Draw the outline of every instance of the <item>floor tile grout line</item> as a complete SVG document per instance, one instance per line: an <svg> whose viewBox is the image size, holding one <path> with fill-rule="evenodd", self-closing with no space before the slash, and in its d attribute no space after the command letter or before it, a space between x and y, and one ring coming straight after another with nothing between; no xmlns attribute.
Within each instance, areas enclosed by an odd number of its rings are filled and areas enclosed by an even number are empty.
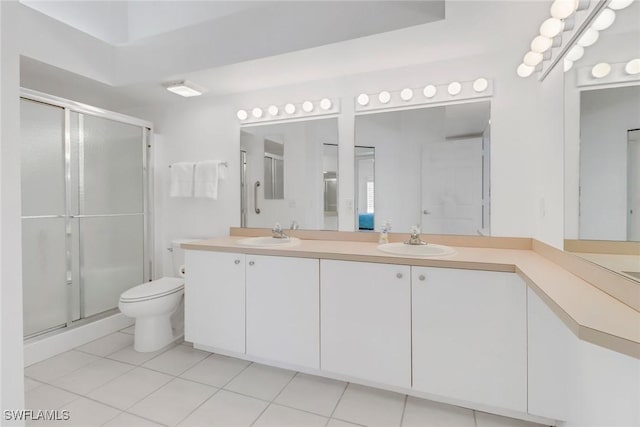
<svg viewBox="0 0 640 427"><path fill-rule="evenodd" d="M345 386L341 393L339 398L334 407L329 417L330 419L334 417L335 412L337 409L342 400L343 397L346 392L347 389L351 383L347 382L346 382Z"/></svg>
<svg viewBox="0 0 640 427"><path fill-rule="evenodd" d="M180 425L183 422L202 406L216 395L223 389L221 388L216 388L216 391L202 402L198 405L184 417L178 421L175 425L176 426Z"/></svg>
<svg viewBox="0 0 640 427"><path fill-rule="evenodd" d="M404 398L403 408L399 425L399 427L403 427L402 426L404 422L404 419L408 402L408 395L405 395Z"/></svg>
<svg viewBox="0 0 640 427"><path fill-rule="evenodd" d="M476 418L477 412L478 411L472 410L474 423L474 427L478 427L477 416Z"/></svg>
<svg viewBox="0 0 640 427"><path fill-rule="evenodd" d="M294 374L280 390L271 400L272 403L276 403L275 401L282 393L291 383L296 376L298 376L299 372L296 371Z"/></svg>

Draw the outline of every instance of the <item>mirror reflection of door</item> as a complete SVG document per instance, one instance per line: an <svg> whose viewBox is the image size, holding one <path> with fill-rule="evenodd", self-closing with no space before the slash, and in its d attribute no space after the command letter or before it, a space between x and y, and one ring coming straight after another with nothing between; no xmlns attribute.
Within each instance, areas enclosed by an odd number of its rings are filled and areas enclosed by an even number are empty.
<svg viewBox="0 0 640 427"><path fill-rule="evenodd" d="M355 160L356 194L356 222L358 231L370 231L375 230L375 147L355 146Z"/></svg>
<svg viewBox="0 0 640 427"><path fill-rule="evenodd" d="M338 148L337 144L333 144L323 143L323 181L324 219L323 230L338 230Z"/></svg>
<svg viewBox="0 0 640 427"><path fill-rule="evenodd" d="M627 240L632 241L640 241L640 129L635 129L627 132L628 145L627 143L628 163L627 172L628 176L627 199L628 199L627 214Z"/></svg>
<svg viewBox="0 0 640 427"><path fill-rule="evenodd" d="M273 137L264 139L264 198L268 200L284 199L284 141L278 141Z"/></svg>

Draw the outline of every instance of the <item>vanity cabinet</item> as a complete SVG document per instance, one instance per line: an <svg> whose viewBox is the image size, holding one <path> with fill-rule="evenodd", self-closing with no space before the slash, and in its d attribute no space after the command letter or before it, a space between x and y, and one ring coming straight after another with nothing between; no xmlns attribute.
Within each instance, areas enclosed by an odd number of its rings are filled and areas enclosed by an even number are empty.
<svg viewBox="0 0 640 427"><path fill-rule="evenodd" d="M421 267L412 267L412 282L413 388L418 391L488 406L509 409L521 412L527 412L527 326L526 285L516 274L512 273Z"/></svg>
<svg viewBox="0 0 640 427"><path fill-rule="evenodd" d="M319 260L270 256L246 255L246 351L248 355L307 368L319 369Z"/></svg>
<svg viewBox="0 0 640 427"><path fill-rule="evenodd" d="M240 353L245 353L245 254L202 251L190 251L185 252L185 260L187 268L187 274L185 282L185 340L214 348Z"/></svg>
<svg viewBox="0 0 640 427"><path fill-rule="evenodd" d="M320 306L321 310L321 370L398 387L411 388L411 292L410 266L331 260L321 260Z"/></svg>

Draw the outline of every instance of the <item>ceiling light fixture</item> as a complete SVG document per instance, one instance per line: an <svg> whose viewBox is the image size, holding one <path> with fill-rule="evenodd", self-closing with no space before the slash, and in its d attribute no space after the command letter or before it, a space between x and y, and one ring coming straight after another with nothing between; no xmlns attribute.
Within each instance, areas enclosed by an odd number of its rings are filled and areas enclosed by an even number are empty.
<svg viewBox="0 0 640 427"><path fill-rule="evenodd" d="M206 92L206 89L191 82L186 80L177 81L167 82L162 85L169 91L184 97L192 97L201 95Z"/></svg>

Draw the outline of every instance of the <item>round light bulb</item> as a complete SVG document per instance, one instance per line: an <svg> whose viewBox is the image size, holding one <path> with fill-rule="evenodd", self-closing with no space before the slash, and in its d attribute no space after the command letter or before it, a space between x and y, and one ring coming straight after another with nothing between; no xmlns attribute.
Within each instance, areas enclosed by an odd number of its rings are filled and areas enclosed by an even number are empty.
<svg viewBox="0 0 640 427"><path fill-rule="evenodd" d="M252 116L257 119L262 118L263 114L263 110L260 108L257 107L252 110Z"/></svg>
<svg viewBox="0 0 640 427"><path fill-rule="evenodd" d="M320 107L321 109L326 111L332 108L332 102L331 100L327 98L323 98L320 102Z"/></svg>
<svg viewBox="0 0 640 427"><path fill-rule="evenodd" d="M636 58L628 62L625 66L625 72L630 75L633 75L640 74L640 58Z"/></svg>
<svg viewBox="0 0 640 427"><path fill-rule="evenodd" d="M302 107L303 111L307 112L308 113L312 112L314 110L314 106L312 102L310 101L305 101L304 103L303 101Z"/></svg>
<svg viewBox="0 0 640 427"><path fill-rule="evenodd" d="M403 101L410 101L413 97L413 90L409 88L406 88L401 91L400 96Z"/></svg>
<svg viewBox="0 0 640 427"><path fill-rule="evenodd" d="M564 22L557 18L549 18L543 22L540 27L540 35L544 36L548 38L553 38L562 32L564 28Z"/></svg>
<svg viewBox="0 0 640 427"><path fill-rule="evenodd" d="M632 4L634 0L611 0L611 1L608 5L609 8L615 10L620 10L625 8Z"/></svg>
<svg viewBox="0 0 640 427"><path fill-rule="evenodd" d="M534 38L530 45L531 51L540 53L544 53L546 51L551 47L553 43L553 39L543 36L539 35Z"/></svg>
<svg viewBox="0 0 640 427"><path fill-rule="evenodd" d="M517 69L517 72L518 76L525 78L530 76L533 72L535 69L535 67L529 66L525 64L520 64Z"/></svg>
<svg viewBox="0 0 640 427"><path fill-rule="evenodd" d="M573 62L577 61L583 57L584 53L584 48L578 45L574 45L569 51L566 56L566 60L567 59Z"/></svg>
<svg viewBox="0 0 640 427"><path fill-rule="evenodd" d="M461 91L462 87L460 83L458 82L453 82L449 84L447 90L449 94L453 96L458 95Z"/></svg>
<svg viewBox="0 0 640 427"><path fill-rule="evenodd" d="M487 79L483 78L479 78L474 81L473 86L474 91L479 93L485 91L488 87L488 83Z"/></svg>
<svg viewBox="0 0 640 427"><path fill-rule="evenodd" d="M391 94L387 91L381 91L378 96L378 100L383 104L387 104L391 99Z"/></svg>
<svg viewBox="0 0 640 427"><path fill-rule="evenodd" d="M551 16L558 19L564 19L568 17L576 11L579 1L573 0L555 0L552 5L550 11Z"/></svg>
<svg viewBox="0 0 640 427"><path fill-rule="evenodd" d="M437 92L437 90L435 86L433 85L427 85L423 90L423 95L427 98L431 98L435 96Z"/></svg>
<svg viewBox="0 0 640 427"><path fill-rule="evenodd" d="M534 66L538 65L543 59L543 54L538 52L529 51L524 57L523 62L525 65Z"/></svg>
<svg viewBox="0 0 640 427"><path fill-rule="evenodd" d="M286 104L284 108L286 113L292 115L290 114L294 114L296 112L296 108L294 104L289 103L287 104Z"/></svg>
<svg viewBox="0 0 640 427"><path fill-rule="evenodd" d="M269 114L269 115L273 116L277 116L279 113L279 109L277 106L273 105L270 105L267 110Z"/></svg>
<svg viewBox="0 0 640 427"><path fill-rule="evenodd" d="M357 98L357 103L362 106L365 106L369 104L370 100L369 96L368 95L363 93L364 94L360 94Z"/></svg>
<svg viewBox="0 0 640 427"><path fill-rule="evenodd" d="M248 114L246 110L241 110L243 109L239 110L238 110L236 115L239 120L247 120L248 116Z"/></svg>
<svg viewBox="0 0 640 427"><path fill-rule="evenodd" d="M615 12L612 10L607 8L602 11L592 24L590 27L598 31L606 30L608 28L614 23L616 16Z"/></svg>
<svg viewBox="0 0 640 427"><path fill-rule="evenodd" d="M573 61L566 59L564 59L564 72L568 72L573 66Z"/></svg>
<svg viewBox="0 0 640 427"><path fill-rule="evenodd" d="M588 28L583 34L577 42L577 44L583 47L587 47L593 45L598 40L599 36L599 32L596 30L592 28Z"/></svg>
<svg viewBox="0 0 640 427"><path fill-rule="evenodd" d="M591 71L591 73L593 77L598 79L606 77L610 72L611 68L610 64L603 62L604 63L599 63L594 66Z"/></svg>

